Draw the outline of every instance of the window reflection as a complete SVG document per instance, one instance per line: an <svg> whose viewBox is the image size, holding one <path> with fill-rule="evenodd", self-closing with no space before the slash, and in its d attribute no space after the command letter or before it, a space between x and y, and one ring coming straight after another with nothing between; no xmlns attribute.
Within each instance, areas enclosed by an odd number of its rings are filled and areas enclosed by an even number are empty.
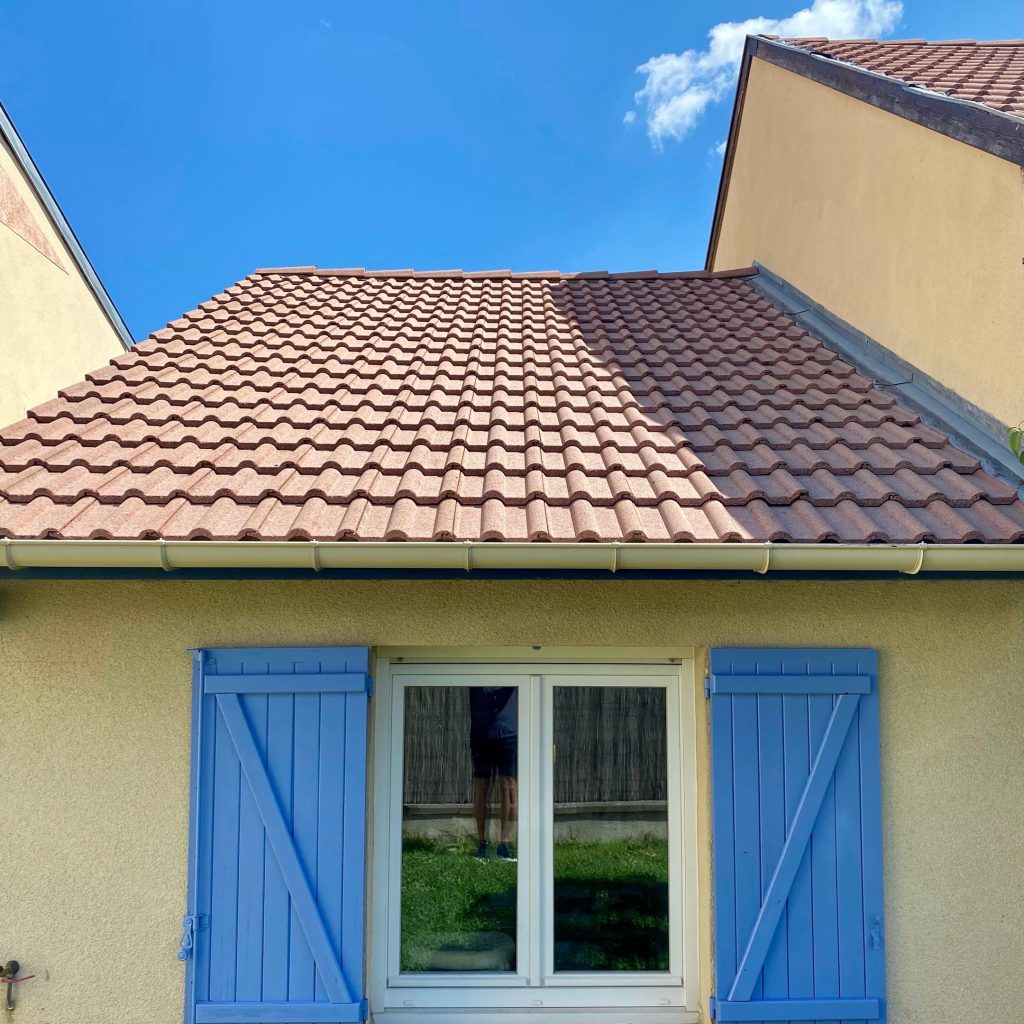
<svg viewBox="0 0 1024 1024"><path fill-rule="evenodd" d="M402 849L401 971L514 971L516 967L516 927L518 771L518 689L514 687L438 686L406 687Z"/></svg>
<svg viewBox="0 0 1024 1024"><path fill-rule="evenodd" d="M556 971L668 971L669 941L666 701L665 689L591 686L557 686L553 690L554 738L554 966Z"/></svg>

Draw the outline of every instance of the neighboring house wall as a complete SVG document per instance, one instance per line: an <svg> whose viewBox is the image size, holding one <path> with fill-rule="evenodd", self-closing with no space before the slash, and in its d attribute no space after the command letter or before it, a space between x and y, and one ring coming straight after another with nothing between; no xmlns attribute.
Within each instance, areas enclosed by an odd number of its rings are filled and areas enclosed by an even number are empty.
<svg viewBox="0 0 1024 1024"><path fill-rule="evenodd" d="M175 958L185 904L191 669L188 647L230 645L368 644L503 645L865 645L879 648L890 1023L925 1024L968 1016L986 1024L1010 1024L1024 998L1024 978L1019 970L1024 922L1024 688L1024 648L1020 636L1024 595L1017 581L512 581L426 581L192 582L0 582L0 689L6 703L0 774L3 779L3 955L17 957L36 978L19 988L18 1024L80 1020L172 1024L181 1019L183 968ZM707 799L707 751L698 745L704 813ZM708 881L704 832L702 877Z"/></svg>
<svg viewBox="0 0 1024 1024"><path fill-rule="evenodd" d="M21 419L30 408L54 397L60 388L76 382L124 351L120 337L104 312L9 147L0 138L0 427Z"/></svg>
<svg viewBox="0 0 1024 1024"><path fill-rule="evenodd" d="M1024 364L1018 355L1024 326L1024 183L1020 167L757 58L752 62L713 269L751 265L756 260L824 307L1007 425L1024 418Z"/></svg>

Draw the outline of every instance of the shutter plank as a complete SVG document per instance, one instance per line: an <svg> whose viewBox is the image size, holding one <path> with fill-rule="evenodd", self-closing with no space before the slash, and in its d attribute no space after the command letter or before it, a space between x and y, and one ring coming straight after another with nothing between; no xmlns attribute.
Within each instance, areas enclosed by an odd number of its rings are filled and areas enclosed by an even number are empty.
<svg viewBox="0 0 1024 1024"><path fill-rule="evenodd" d="M734 978L738 959L736 921L735 869L735 813L733 783L733 767L734 749L732 723L732 700L712 701L711 714L714 741L711 750L713 798L712 804L714 873L715 877L716 971L720 977Z"/></svg>
<svg viewBox="0 0 1024 1024"><path fill-rule="evenodd" d="M788 993L791 998L808 998L814 996L812 905L810 861L810 852L807 848L803 853L790 893L787 905L789 986ZM783 697L784 705L783 727L785 736L784 767L787 831L791 828L810 772L811 752L808 725L808 700L806 695L788 695Z"/></svg>
<svg viewBox="0 0 1024 1024"><path fill-rule="evenodd" d="M840 748L836 747L836 754L829 767L816 824L810 836L812 897L812 919L814 954L814 995L819 999L839 996L838 957L838 908L836 882L837 860L835 826L834 773ZM836 711L832 696L812 695L809 699L809 730L813 751L823 742ZM818 1024L838 1024L833 1019L820 1019ZM845 735L838 740L844 742Z"/></svg>
<svg viewBox="0 0 1024 1024"><path fill-rule="evenodd" d="M264 835L265 886L264 933L262 975L262 998L266 1001L279 1001L288 999L288 971L290 939L291 903L284 879L268 838ZM294 727L294 697L289 694L275 694L268 697L267 755L266 760L269 781L287 827L291 830Z"/></svg>
<svg viewBox="0 0 1024 1024"><path fill-rule="evenodd" d="M781 857L787 833L787 822L785 802L782 696L773 693L758 695L758 761L761 855L761 897L767 892L774 869ZM788 953L786 939L787 931L784 906L766 955L762 972L762 996L779 998L788 995Z"/></svg>
<svg viewBox="0 0 1024 1024"><path fill-rule="evenodd" d="M319 721L320 696L299 691L295 696L295 732L292 825L291 840L301 872L314 892L317 886L318 789L320 746ZM311 944L303 941L305 931L295 893L289 881L292 909L290 929L289 984L288 996L290 1000L313 1001L316 997L317 963Z"/></svg>
<svg viewBox="0 0 1024 1024"><path fill-rule="evenodd" d="M233 1001L235 997L236 950L237 942L238 834L241 778L238 758L225 720L219 713L216 718L216 742L214 776L212 848L212 866L210 915L212 924L209 963L209 999L219 1001Z"/></svg>
<svg viewBox="0 0 1024 1024"><path fill-rule="evenodd" d="M240 788L238 836L238 898L236 957L236 984L235 999L239 1001L261 1000L262 995L262 970L265 896L265 874L264 870L265 834L261 818L249 788L243 784ZM245 697L243 703L261 758L266 745L267 701L265 697Z"/></svg>
<svg viewBox="0 0 1024 1024"><path fill-rule="evenodd" d="M343 695L331 693L320 697L319 722L320 748L317 789L318 797L317 815L318 825L316 860L317 893L324 924L333 949L340 950L344 829L345 699ZM318 974L316 981L316 996L320 999L326 998L326 990ZM326 737L337 737L332 743L327 742Z"/></svg>
<svg viewBox="0 0 1024 1024"><path fill-rule="evenodd" d="M368 706L365 697L347 701L344 758L346 763L344 797L344 843L341 853L343 859L341 949L342 970L352 991L361 992L364 966L365 925L366 787L365 772L351 770L353 765L365 765L367 757Z"/></svg>
<svg viewBox="0 0 1024 1024"><path fill-rule="evenodd" d="M757 696L743 695L733 698L734 757L744 758L749 770L736 773L734 781L735 801L735 867L737 954L741 969L744 958L744 939L753 932L761 906L761 887L759 781L757 770L758 737L757 732ZM749 991L742 998L760 997L760 969L763 953L753 974Z"/></svg>
<svg viewBox="0 0 1024 1024"><path fill-rule="evenodd" d="M863 911L863 886L860 783L859 772L859 709L848 734L836 768L835 777L835 807L837 868L836 875L837 897L839 996L844 997L864 997L865 981Z"/></svg>
<svg viewBox="0 0 1024 1024"><path fill-rule="evenodd" d="M862 803L861 810L863 883L863 908L865 927L865 973L867 994L883 996L885 991L884 932L881 786L879 721L878 714L878 694L875 692L863 699L859 723L860 770ZM883 1000L882 1009L883 1018L885 1008Z"/></svg>

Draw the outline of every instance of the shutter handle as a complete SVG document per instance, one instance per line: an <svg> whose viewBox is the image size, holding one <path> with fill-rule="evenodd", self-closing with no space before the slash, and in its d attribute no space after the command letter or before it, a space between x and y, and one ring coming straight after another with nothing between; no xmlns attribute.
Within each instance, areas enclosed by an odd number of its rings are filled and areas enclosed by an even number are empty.
<svg viewBox="0 0 1024 1024"><path fill-rule="evenodd" d="M206 919L199 915L185 915L182 920L183 929L180 949L177 955L178 961L186 961L190 956L195 946L195 933L206 925Z"/></svg>
<svg viewBox="0 0 1024 1024"><path fill-rule="evenodd" d="M870 935L871 948L876 950L881 948L881 922L879 917L876 916L871 920Z"/></svg>

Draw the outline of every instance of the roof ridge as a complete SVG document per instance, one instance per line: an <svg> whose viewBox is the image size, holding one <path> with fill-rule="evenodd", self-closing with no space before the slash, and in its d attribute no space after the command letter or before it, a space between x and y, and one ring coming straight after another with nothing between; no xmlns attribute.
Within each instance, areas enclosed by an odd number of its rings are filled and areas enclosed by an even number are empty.
<svg viewBox="0 0 1024 1024"><path fill-rule="evenodd" d="M1007 45L1024 46L1024 38L988 40L977 40L968 38L935 40L929 40L922 37L895 39L858 38L812 37L783 37L772 35L763 35L762 38L798 45L819 44L837 44L866 43L883 46L910 45L945 46L1002 46Z"/></svg>
<svg viewBox="0 0 1024 1024"><path fill-rule="evenodd" d="M506 269L467 271L455 269L417 271L410 269L322 268L314 266L257 267L248 277L271 275L388 278L426 278L433 279L448 278L471 279L505 278L518 279L554 279L558 280L579 279L695 279L742 278L757 276L757 267L746 267L715 271L700 270L680 271L647 270L612 272L604 270L571 272L552 270L514 272Z"/></svg>

